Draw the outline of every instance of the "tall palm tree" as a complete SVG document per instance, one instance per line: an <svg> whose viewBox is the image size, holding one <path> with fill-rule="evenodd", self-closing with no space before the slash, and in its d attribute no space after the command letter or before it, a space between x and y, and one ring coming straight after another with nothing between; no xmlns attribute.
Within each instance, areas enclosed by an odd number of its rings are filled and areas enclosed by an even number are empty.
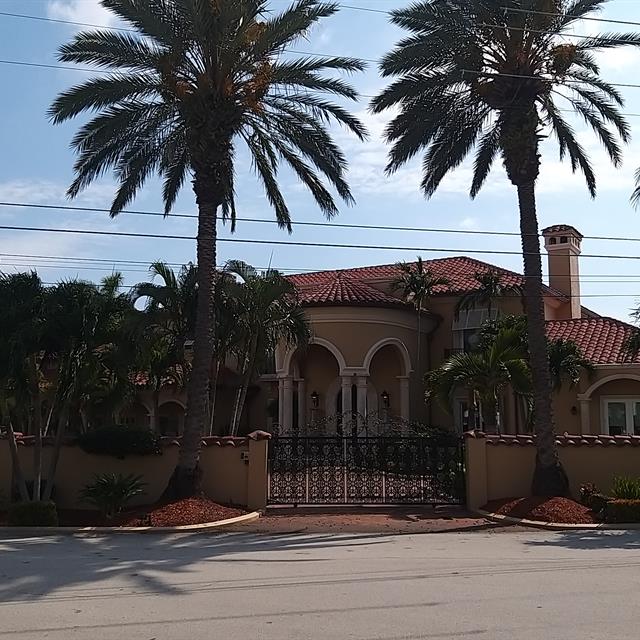
<svg viewBox="0 0 640 640"><path fill-rule="evenodd" d="M392 283L392 290L400 291L403 297L414 306L417 316L417 366L418 376L422 375L421 366L421 336L422 314L428 300L434 295L436 288L445 286L450 283L446 278L435 276L419 255L415 263L398 263L399 274Z"/></svg>
<svg viewBox="0 0 640 640"><path fill-rule="evenodd" d="M396 76L395 81L372 101L373 112L378 113L393 107L400 109L385 131L392 146L387 171L394 172L417 154L424 151L422 189L426 197L433 196L445 175L460 165L475 147L474 170L470 196L475 197L485 183L495 159L499 156L518 195L531 361L533 374L537 455L532 490L537 495L562 495L568 492L568 479L560 463L555 442L544 321L541 262L535 192L540 165L540 141L551 132L558 141L561 159L568 155L572 168L583 172L590 195L596 196L596 178L588 157L559 105L561 101L580 116L599 138L615 167L620 164L622 155L619 141L628 142L630 129L618 108L624 102L617 89L602 79L593 52L625 45L640 45L640 35L632 34L590 36L573 45L565 40L575 22L600 10L608 0L423 0L391 13L392 23L410 32L380 64L384 77Z"/></svg>
<svg viewBox="0 0 640 640"><path fill-rule="evenodd" d="M480 401L485 428L489 432L497 432L500 398L504 391L510 387L519 395L524 396L530 393L531 387L530 371L518 332L512 329L504 329L499 332L489 348L468 353L454 355L438 369L431 372L425 378L427 399L435 398L449 409L455 390L461 387L467 387Z"/></svg>
<svg viewBox="0 0 640 640"><path fill-rule="evenodd" d="M489 271L477 272L473 276L479 286L474 290L468 292L460 298L455 308L456 317L462 312L480 307L487 309L489 320L492 317L493 305L495 301L505 296L512 295L522 295L522 289L518 285L506 284L504 280L504 276L496 270L487 270Z"/></svg>
<svg viewBox="0 0 640 640"><path fill-rule="evenodd" d="M361 123L340 106L321 96L325 93L353 100L358 96L349 84L324 72L355 72L365 68L359 60L341 57L308 57L289 59L283 55L320 20L337 12L337 5L316 0L298 0L277 15L269 14L266 0L101 0L101 4L138 33L97 30L82 32L59 50L60 61L94 65L108 71L59 95L49 111L54 123L61 123L85 112L99 112L77 132L72 144L78 156L75 166L76 176L68 191L72 198L110 168L120 184L110 210L113 217L129 204L152 172L164 178L163 198L167 215L187 177L191 180L198 208L197 254L198 293L193 364L188 390L184 436L178 462L166 495L190 495L198 490L200 441L205 428L207 396L212 358L217 219L235 221L234 182L237 145L243 141L280 226L291 231L291 217L276 176L281 162L289 166L311 193L323 213L328 217L338 214L335 199L321 177L349 204L354 199L345 180L346 160L329 133L328 122L336 121L363 139L366 133Z"/></svg>
<svg viewBox="0 0 640 640"><path fill-rule="evenodd" d="M302 307L299 302L296 290L292 283L279 272L271 269L263 273L258 272L253 266L241 261L234 260L227 263L224 271L236 275L241 281L242 285L239 289L237 302L238 306L239 342L238 357L242 379L241 385L237 392L231 427L231 435L237 434L245 404L248 388L251 382L260 371L278 344L283 343L290 347L304 347L310 338L310 328Z"/></svg>

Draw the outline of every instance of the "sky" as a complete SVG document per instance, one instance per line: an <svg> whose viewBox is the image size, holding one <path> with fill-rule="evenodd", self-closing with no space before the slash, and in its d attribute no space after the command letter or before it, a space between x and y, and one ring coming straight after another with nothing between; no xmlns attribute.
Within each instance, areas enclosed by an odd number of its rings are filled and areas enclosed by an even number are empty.
<svg viewBox="0 0 640 640"><path fill-rule="evenodd" d="M408 4L406 0L349 0L349 6L324 21L296 45L296 50L320 54L345 55L371 60L366 72L350 78L363 97L350 107L368 127L371 136L365 144L340 129L334 132L350 162L349 180L356 199L355 206L341 206L336 223L392 226L391 231L295 226L291 236L271 223L238 222L236 233L221 228L218 263L239 258L259 267L271 266L288 272L340 268L413 260L418 254L427 259L464 254L521 272L519 237L406 231L399 227L479 231L518 232L517 196L498 162L480 196L473 201L467 196L471 178L470 163L465 163L444 181L437 195L427 201L420 191L420 160L389 177L384 174L387 150L381 134L390 115L372 115L368 110L369 99L386 85L375 64L403 35L382 12ZM55 127L48 122L45 112L57 93L91 76L80 71L0 64L2 99L0 103L0 202L109 208L115 182L107 175L69 203L65 191L72 178L74 156L68 144L82 120ZM581 176L572 174L568 163L560 163L556 146L550 140L543 144L542 170L537 187L540 226L570 223L584 234L583 253L640 257L640 242L597 240L589 236L612 236L640 239L640 212L629 204L635 172L640 165L640 88L622 88L635 138L625 150L624 167L615 170L584 123L569 115L581 141L591 153L599 183L598 198L590 199ZM45 283L76 277L97 280L115 269L123 272L128 286L147 279L147 265L157 259L180 265L195 258L195 242L191 240L33 232L0 229L0 270L8 272L36 267ZM75 212L0 205L0 225L194 236L196 221L172 216L166 218L123 214L114 220L99 212ZM583 304L604 315L629 320L629 310L640 303L640 260L582 257L581 264ZM83 27L0 15L0 60L56 65L56 49ZM0 0L0 12L111 26L117 22L94 0ZM273 215L245 154L238 154L238 217L273 220ZM603 76L612 83L638 83L640 49L626 48L598 55ZM322 215L291 174L284 170L280 179L295 222L324 222ZM640 21L640 4L635 0L611 0L600 18ZM150 180L129 209L162 211L159 181ZM384 248L297 247L272 244L291 241L366 245ZM187 184L173 210L178 213L195 214L194 198ZM575 34L589 34L613 27L595 22L584 22L575 26ZM272 0L270 7L275 13L287 6L286 0ZM241 240L267 240L269 244L250 244Z"/></svg>

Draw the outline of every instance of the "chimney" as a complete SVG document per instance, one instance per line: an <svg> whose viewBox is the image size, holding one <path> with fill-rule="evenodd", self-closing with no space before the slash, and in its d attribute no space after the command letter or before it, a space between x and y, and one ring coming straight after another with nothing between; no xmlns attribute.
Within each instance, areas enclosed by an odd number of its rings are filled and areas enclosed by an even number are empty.
<svg viewBox="0 0 640 640"><path fill-rule="evenodd" d="M558 319L574 319L582 317L580 293L579 258L581 251L582 234L573 227L568 225L554 225L542 230L542 234L545 241L545 248L548 254L549 286L570 297L569 302L558 310Z"/></svg>

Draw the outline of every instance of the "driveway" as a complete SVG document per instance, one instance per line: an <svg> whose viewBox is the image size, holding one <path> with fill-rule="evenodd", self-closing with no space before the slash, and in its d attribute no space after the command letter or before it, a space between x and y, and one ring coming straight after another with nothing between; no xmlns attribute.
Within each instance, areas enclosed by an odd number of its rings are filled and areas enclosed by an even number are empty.
<svg viewBox="0 0 640 640"><path fill-rule="evenodd" d="M559 533L490 531L470 533L443 533L428 535L314 534L263 535L226 533L221 535L76 537L38 538L19 540L0 539L0 638L63 640L73 639L188 640L409 640L451 638L541 640L629 639L637 637L640 596L640 532Z"/></svg>

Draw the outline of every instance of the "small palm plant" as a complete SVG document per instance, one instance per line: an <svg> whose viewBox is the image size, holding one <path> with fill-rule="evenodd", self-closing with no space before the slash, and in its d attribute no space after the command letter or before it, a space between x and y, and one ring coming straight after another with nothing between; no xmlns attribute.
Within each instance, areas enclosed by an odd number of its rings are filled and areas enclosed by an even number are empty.
<svg viewBox="0 0 640 640"><path fill-rule="evenodd" d="M445 278L434 275L419 255L415 263L401 263L397 265L399 273L392 283L393 291L400 291L403 297L414 306L417 316L417 367L418 375L421 375L421 334L422 316L426 302L436 293L436 289L446 287L450 282Z"/></svg>
<svg viewBox="0 0 640 640"><path fill-rule="evenodd" d="M494 304L496 300L508 295L522 295L522 290L520 286L506 283L503 275L497 271L492 269L488 271L478 272L474 273L474 278L479 285L476 289L468 292L459 299L455 309L456 317L462 312L480 307L487 309L489 319L491 319Z"/></svg>
<svg viewBox="0 0 640 640"><path fill-rule="evenodd" d="M82 501L97 508L105 519L110 520L116 515L135 497L145 494L144 488L146 484L140 475L126 475L111 473L95 474L92 482L84 487L80 495Z"/></svg>

